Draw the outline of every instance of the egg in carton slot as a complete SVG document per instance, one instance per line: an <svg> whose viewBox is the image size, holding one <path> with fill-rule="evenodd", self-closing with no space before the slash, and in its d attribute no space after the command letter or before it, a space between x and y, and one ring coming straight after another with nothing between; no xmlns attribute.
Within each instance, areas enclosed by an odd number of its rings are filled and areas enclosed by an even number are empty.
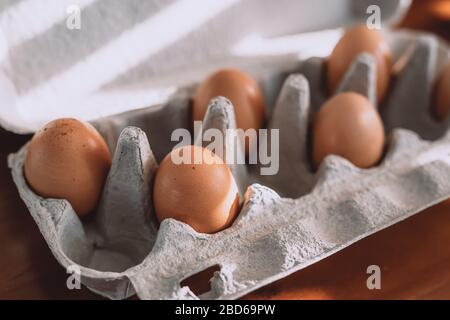
<svg viewBox="0 0 450 320"><path fill-rule="evenodd" d="M323 259L365 237L400 221L450 196L450 118L440 124L432 118L429 112L434 81L440 69L448 60L449 49L433 36L426 34L386 32L397 62L402 62L386 97L379 108L388 138L382 162L369 169L361 169L339 156L327 156L316 172L310 167L310 123L326 98L324 86L324 58L314 58L297 62L286 75L286 70L276 72L259 79L266 97L278 95L267 123L268 129L279 129L279 170L276 175L259 175L260 166L229 165L244 199L238 216L231 227L214 234L199 233L185 223L172 219L164 219L158 229L150 192L160 160L175 146L169 137L174 129L191 127L191 100L193 87L183 88L165 104L106 117L92 122L114 151L113 160L94 219L87 222L80 220L67 200L46 199L36 195L28 186L22 170L28 146L9 156L9 165L19 192L57 260L63 267L76 266L80 270L82 283L94 292L112 299L123 299L136 294L142 299L234 299ZM373 56L363 53L354 60L338 87L337 92L352 91L360 93L376 104L376 64ZM210 102L203 124L204 128L215 128L221 131L237 128L232 102L219 96ZM188 287L180 285L183 280L213 266L219 266L211 279L211 290L198 296ZM244 151L240 148L237 157L244 158Z"/></svg>

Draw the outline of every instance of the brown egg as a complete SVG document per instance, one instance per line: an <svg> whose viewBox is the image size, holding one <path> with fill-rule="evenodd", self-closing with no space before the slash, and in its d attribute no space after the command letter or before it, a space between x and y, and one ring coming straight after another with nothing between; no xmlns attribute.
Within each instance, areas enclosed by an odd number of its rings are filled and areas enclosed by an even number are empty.
<svg viewBox="0 0 450 320"><path fill-rule="evenodd" d="M449 22L450 20L450 1L448 0L435 0L433 1L429 1L429 3L427 3L427 11L431 14L433 19L434 18L440 20L443 22Z"/></svg>
<svg viewBox="0 0 450 320"><path fill-rule="evenodd" d="M319 111L316 116L313 127L313 159L316 169L326 156L332 154L342 156L357 166L363 168L367 168L377 164L382 157L385 138L382 120L374 107L366 97L352 92L347 92L336 95L326 102Z"/></svg>
<svg viewBox="0 0 450 320"><path fill-rule="evenodd" d="M441 73L436 84L435 90L434 103L434 107L433 112L435 117L438 121L442 121L449 115L450 107L450 64L448 64Z"/></svg>
<svg viewBox="0 0 450 320"><path fill-rule="evenodd" d="M377 99L381 102L387 91L389 83L392 64L392 54L388 45L377 31L368 29L366 25L357 25L347 30L335 47L328 59L327 68L327 81L330 94L333 94L339 85L344 75L357 56L364 52L372 54L375 58L377 66Z"/></svg>
<svg viewBox="0 0 450 320"><path fill-rule="evenodd" d="M196 146L186 146L174 150L163 159L157 172L153 189L153 200L157 218L160 222L167 218L173 218L185 222L198 232L205 233L215 233L227 227L232 223L238 212L239 202L238 189L231 172L222 159L207 149ZM172 160L178 155L182 155L187 161L181 163ZM194 163L194 159L205 159L200 163Z"/></svg>
<svg viewBox="0 0 450 320"><path fill-rule="evenodd" d="M75 119L65 118L52 121L47 124L34 135L29 145L24 166L25 176L30 186L36 193L45 198L67 199L80 217L89 213L96 207L107 175L111 165L111 154L104 140L93 126Z"/></svg>
<svg viewBox="0 0 450 320"><path fill-rule="evenodd" d="M238 128L245 130L250 129L260 129L263 125L265 117L265 105L262 92L257 82L247 74L237 69L221 69L211 75L199 85L195 93L193 105L193 120L202 121L207 110L208 104L212 98L219 96L227 97L233 103ZM245 147L246 153L248 153L249 147L246 142Z"/></svg>

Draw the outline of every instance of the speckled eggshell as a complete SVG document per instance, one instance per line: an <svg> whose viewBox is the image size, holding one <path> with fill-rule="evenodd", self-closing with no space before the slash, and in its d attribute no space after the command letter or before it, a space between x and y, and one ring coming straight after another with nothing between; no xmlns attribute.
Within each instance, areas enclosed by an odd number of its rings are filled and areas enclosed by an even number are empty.
<svg viewBox="0 0 450 320"><path fill-rule="evenodd" d="M83 216L95 209L101 193L107 175L111 165L111 154L104 140L92 125L73 119L65 118L52 121L47 124L34 135L29 145L24 166L24 171L28 184L36 193L45 198L67 199L79 216Z"/></svg>

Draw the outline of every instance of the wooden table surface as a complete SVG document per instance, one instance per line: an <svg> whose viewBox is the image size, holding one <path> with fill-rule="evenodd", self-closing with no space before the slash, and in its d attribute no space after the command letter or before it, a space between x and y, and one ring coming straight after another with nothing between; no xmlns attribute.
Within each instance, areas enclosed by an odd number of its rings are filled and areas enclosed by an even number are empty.
<svg viewBox="0 0 450 320"><path fill-rule="evenodd" d="M362 240L322 261L247 295L244 299L450 299L450 201L446 201L391 227ZM7 153L17 151L30 137L11 134L0 129L0 299L100 299L97 295L84 288L80 290L68 290L65 285L67 275L62 267L56 262L28 211L19 197L6 164ZM431 5L444 0L422 1L418 0L401 26L425 30L430 30L450 39L450 23L431 18ZM370 265L378 265L381 269L381 290L368 290L366 286L366 268Z"/></svg>

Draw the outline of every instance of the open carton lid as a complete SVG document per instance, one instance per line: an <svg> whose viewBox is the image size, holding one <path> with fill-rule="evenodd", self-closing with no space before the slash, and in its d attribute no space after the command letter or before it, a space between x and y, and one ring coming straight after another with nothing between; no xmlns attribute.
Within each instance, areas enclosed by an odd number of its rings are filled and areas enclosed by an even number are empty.
<svg viewBox="0 0 450 320"><path fill-rule="evenodd" d="M325 56L331 51L346 25L366 21L370 14L366 11L370 5L379 5L383 25L391 25L399 21L409 6L411 0L305 0L299 1L239 0L207 1L200 3L194 0L167 1L61 0L42 9L38 0L0 3L0 126L15 133L32 133L52 119L69 116L89 120L162 102L180 86L197 81L216 68L227 66L239 67L251 73L259 68L283 65L313 56Z"/></svg>

